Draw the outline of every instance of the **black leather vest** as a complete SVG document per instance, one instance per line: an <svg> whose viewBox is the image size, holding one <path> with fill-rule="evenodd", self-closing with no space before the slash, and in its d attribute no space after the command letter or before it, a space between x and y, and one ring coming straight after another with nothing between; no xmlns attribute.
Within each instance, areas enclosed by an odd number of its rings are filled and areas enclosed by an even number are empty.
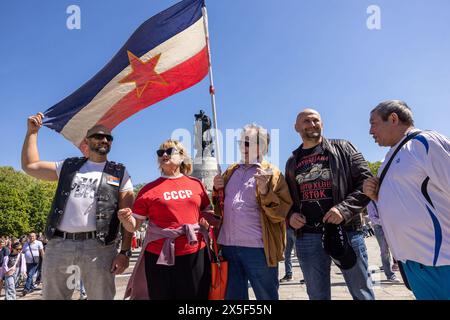
<svg viewBox="0 0 450 320"><path fill-rule="evenodd" d="M96 193L97 206L96 211L96 222L97 240L106 245L110 244L116 240L119 230L120 222L117 216L119 201L119 187L123 179L125 168L122 164L117 164L113 162L107 161ZM45 230L45 234L48 239L52 238L64 214L66 205L71 191L73 180L76 174L86 162L88 158L67 158L64 162L62 167L56 192L48 218Z"/></svg>

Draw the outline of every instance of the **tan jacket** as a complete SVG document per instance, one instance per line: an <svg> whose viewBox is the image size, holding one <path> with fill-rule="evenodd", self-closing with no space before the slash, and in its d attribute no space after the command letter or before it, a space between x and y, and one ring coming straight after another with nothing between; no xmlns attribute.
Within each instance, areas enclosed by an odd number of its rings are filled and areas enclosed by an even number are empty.
<svg viewBox="0 0 450 320"><path fill-rule="evenodd" d="M265 195L260 194L256 187L256 197L260 208L261 216L261 221L264 249L268 266L273 267L277 266L279 261L283 261L286 239L286 224L285 219L293 203L289 191L288 186L283 175L277 167L264 160L261 164L261 168L265 170L269 168L273 171L273 175L269 182L269 192ZM235 170L239 168L239 164L232 164L223 174L225 187ZM218 192L213 191L213 201L215 214L221 217L223 214L219 204Z"/></svg>

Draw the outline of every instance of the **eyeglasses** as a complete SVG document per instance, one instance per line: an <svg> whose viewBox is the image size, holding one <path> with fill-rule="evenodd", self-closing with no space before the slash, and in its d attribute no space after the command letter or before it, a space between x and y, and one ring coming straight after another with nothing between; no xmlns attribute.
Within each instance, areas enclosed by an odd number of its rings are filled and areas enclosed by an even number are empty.
<svg viewBox="0 0 450 320"><path fill-rule="evenodd" d="M97 134L95 134L91 136L88 138L92 138L96 140L103 140L105 137L108 142L112 142L113 141L113 137L109 135Z"/></svg>
<svg viewBox="0 0 450 320"><path fill-rule="evenodd" d="M160 149L156 151L158 157L163 157L164 154L168 154L166 155L170 156L178 153L178 150L174 147L169 147L171 148L164 149Z"/></svg>

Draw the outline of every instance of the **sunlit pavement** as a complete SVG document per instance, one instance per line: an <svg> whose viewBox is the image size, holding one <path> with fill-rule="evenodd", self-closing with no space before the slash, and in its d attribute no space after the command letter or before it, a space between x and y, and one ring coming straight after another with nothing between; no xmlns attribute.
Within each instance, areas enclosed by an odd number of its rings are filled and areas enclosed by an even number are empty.
<svg viewBox="0 0 450 320"><path fill-rule="evenodd" d="M411 300L415 298L410 291L402 283L391 283L387 281L383 272L379 270L379 266L381 266L380 251L375 237L373 236L365 239L368 250L370 268L372 271L372 278L376 299L383 300ZM305 285L299 282L303 277L296 257L292 256L293 272L293 281L281 283L279 291L281 300L304 300L308 299ZM351 299L344 280L340 271L336 266L332 265L331 271L332 293L332 299L341 300L347 300ZM122 300L130 276L137 259L140 251L136 249L130 261L130 266L124 273L116 278L116 287L117 291L115 300ZM18 300L37 300L41 299L41 290L42 285L40 285L37 290L22 298L22 287L18 288L17 292ZM279 263L279 278L284 277L284 263ZM75 291L73 297L74 300L79 299L79 292ZM255 300L253 291L250 288L250 298ZM0 298L4 300L4 289ZM397 277L401 279L399 272L396 272Z"/></svg>

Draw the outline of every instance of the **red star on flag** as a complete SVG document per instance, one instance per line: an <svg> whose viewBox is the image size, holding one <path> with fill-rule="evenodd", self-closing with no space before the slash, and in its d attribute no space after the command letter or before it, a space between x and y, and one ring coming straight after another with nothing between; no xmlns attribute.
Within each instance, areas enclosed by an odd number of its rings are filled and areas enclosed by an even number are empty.
<svg viewBox="0 0 450 320"><path fill-rule="evenodd" d="M119 83L128 83L132 82L136 84L136 94L139 99L147 87L150 83L154 83L163 85L167 86L168 84L155 70L156 67L161 56L161 53L151 58L146 62L143 61L129 51L127 51L130 64L133 71L124 78L119 81Z"/></svg>

